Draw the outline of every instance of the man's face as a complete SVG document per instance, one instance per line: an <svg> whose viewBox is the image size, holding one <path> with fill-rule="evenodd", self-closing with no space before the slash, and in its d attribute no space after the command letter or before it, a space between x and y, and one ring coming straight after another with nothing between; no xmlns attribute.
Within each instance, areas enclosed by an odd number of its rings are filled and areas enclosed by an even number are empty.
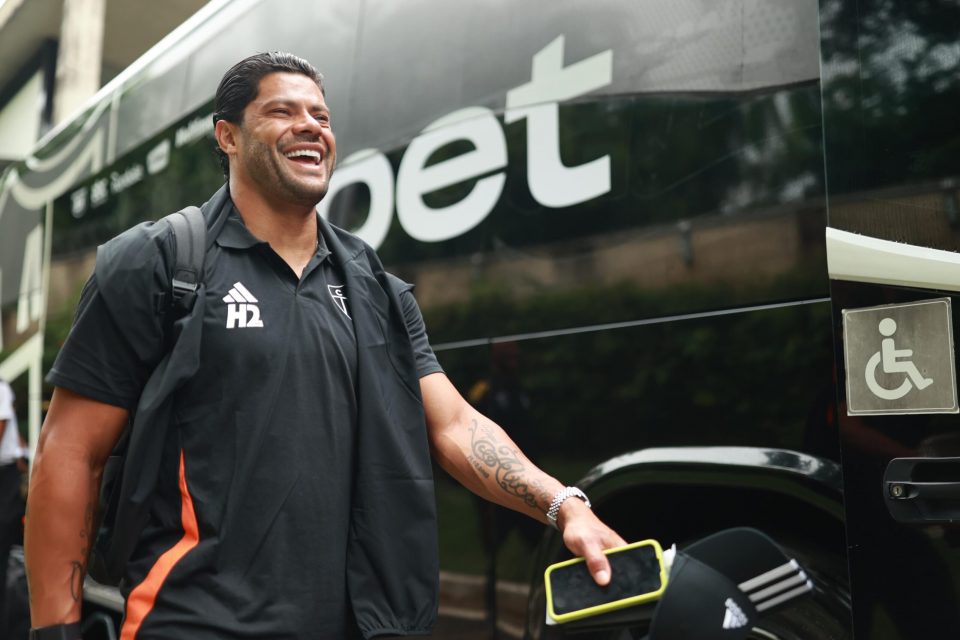
<svg viewBox="0 0 960 640"><path fill-rule="evenodd" d="M260 80L258 96L245 108L242 123L235 128L236 153L231 159L231 177L244 181L268 200L313 206L326 195L335 162L336 145L331 126L330 114L320 89L312 79L302 74L280 72L269 74Z"/></svg>

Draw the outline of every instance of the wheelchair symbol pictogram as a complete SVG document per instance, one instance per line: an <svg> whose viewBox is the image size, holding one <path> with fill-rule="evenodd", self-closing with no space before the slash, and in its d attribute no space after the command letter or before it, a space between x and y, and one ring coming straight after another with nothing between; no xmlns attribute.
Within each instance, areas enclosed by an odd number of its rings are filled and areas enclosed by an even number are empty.
<svg viewBox="0 0 960 640"><path fill-rule="evenodd" d="M878 325L878 330L884 337L881 343L881 349L873 354L869 359L865 368L865 380L870 391L879 398L886 400L897 400L908 394L914 387L920 390L924 389L933 384L934 380L923 376L913 361L908 359L913 356L913 349L896 349L893 336L897 329L896 321L888 317L882 319ZM906 375L900 385L893 389L889 389L881 385L876 379L877 369L880 365L885 374L902 373Z"/></svg>

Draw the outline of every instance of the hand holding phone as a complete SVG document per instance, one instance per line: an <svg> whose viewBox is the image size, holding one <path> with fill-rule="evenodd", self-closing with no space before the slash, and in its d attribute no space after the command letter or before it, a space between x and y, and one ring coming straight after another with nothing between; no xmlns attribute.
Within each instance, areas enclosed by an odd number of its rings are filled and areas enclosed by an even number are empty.
<svg viewBox="0 0 960 640"><path fill-rule="evenodd" d="M544 575L547 601L548 620L559 623L599 614L657 599L662 595L667 583L667 572L664 565L662 549L656 540L646 540L604 551L611 565L612 574L610 583L604 587L598 586L591 576L582 557L550 565Z"/></svg>

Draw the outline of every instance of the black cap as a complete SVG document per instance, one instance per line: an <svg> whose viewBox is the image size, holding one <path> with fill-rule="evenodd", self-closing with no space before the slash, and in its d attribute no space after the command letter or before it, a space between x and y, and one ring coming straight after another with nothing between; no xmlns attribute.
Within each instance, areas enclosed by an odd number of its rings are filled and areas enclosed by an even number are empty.
<svg viewBox="0 0 960 640"><path fill-rule="evenodd" d="M650 629L649 640L673 640L686 639L709 640L743 640L753 627L758 614L748 597L730 579L711 567L685 553L678 553L674 561L668 586L657 607Z"/></svg>
<svg viewBox="0 0 960 640"><path fill-rule="evenodd" d="M787 556L773 540L758 530L746 527L722 531L692 544L676 556L666 590L659 603L650 630L650 640L674 640L682 638L695 638L699 640L738 640L746 637L761 611L780 605L810 590L813 586L798 564Z"/></svg>

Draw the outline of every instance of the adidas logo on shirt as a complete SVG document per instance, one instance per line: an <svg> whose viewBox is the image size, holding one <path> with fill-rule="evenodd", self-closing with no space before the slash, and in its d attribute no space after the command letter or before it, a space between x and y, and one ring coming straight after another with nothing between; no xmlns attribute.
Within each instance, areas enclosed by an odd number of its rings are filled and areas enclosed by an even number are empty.
<svg viewBox="0 0 960 640"><path fill-rule="evenodd" d="M237 281L222 300L228 304L226 325L226 329L260 327L264 326L260 316L260 311L257 305L258 301L243 284Z"/></svg>
<svg viewBox="0 0 960 640"><path fill-rule="evenodd" d="M744 627L748 622L748 618L732 598L728 598L725 602L726 609L722 629L736 629Z"/></svg>

